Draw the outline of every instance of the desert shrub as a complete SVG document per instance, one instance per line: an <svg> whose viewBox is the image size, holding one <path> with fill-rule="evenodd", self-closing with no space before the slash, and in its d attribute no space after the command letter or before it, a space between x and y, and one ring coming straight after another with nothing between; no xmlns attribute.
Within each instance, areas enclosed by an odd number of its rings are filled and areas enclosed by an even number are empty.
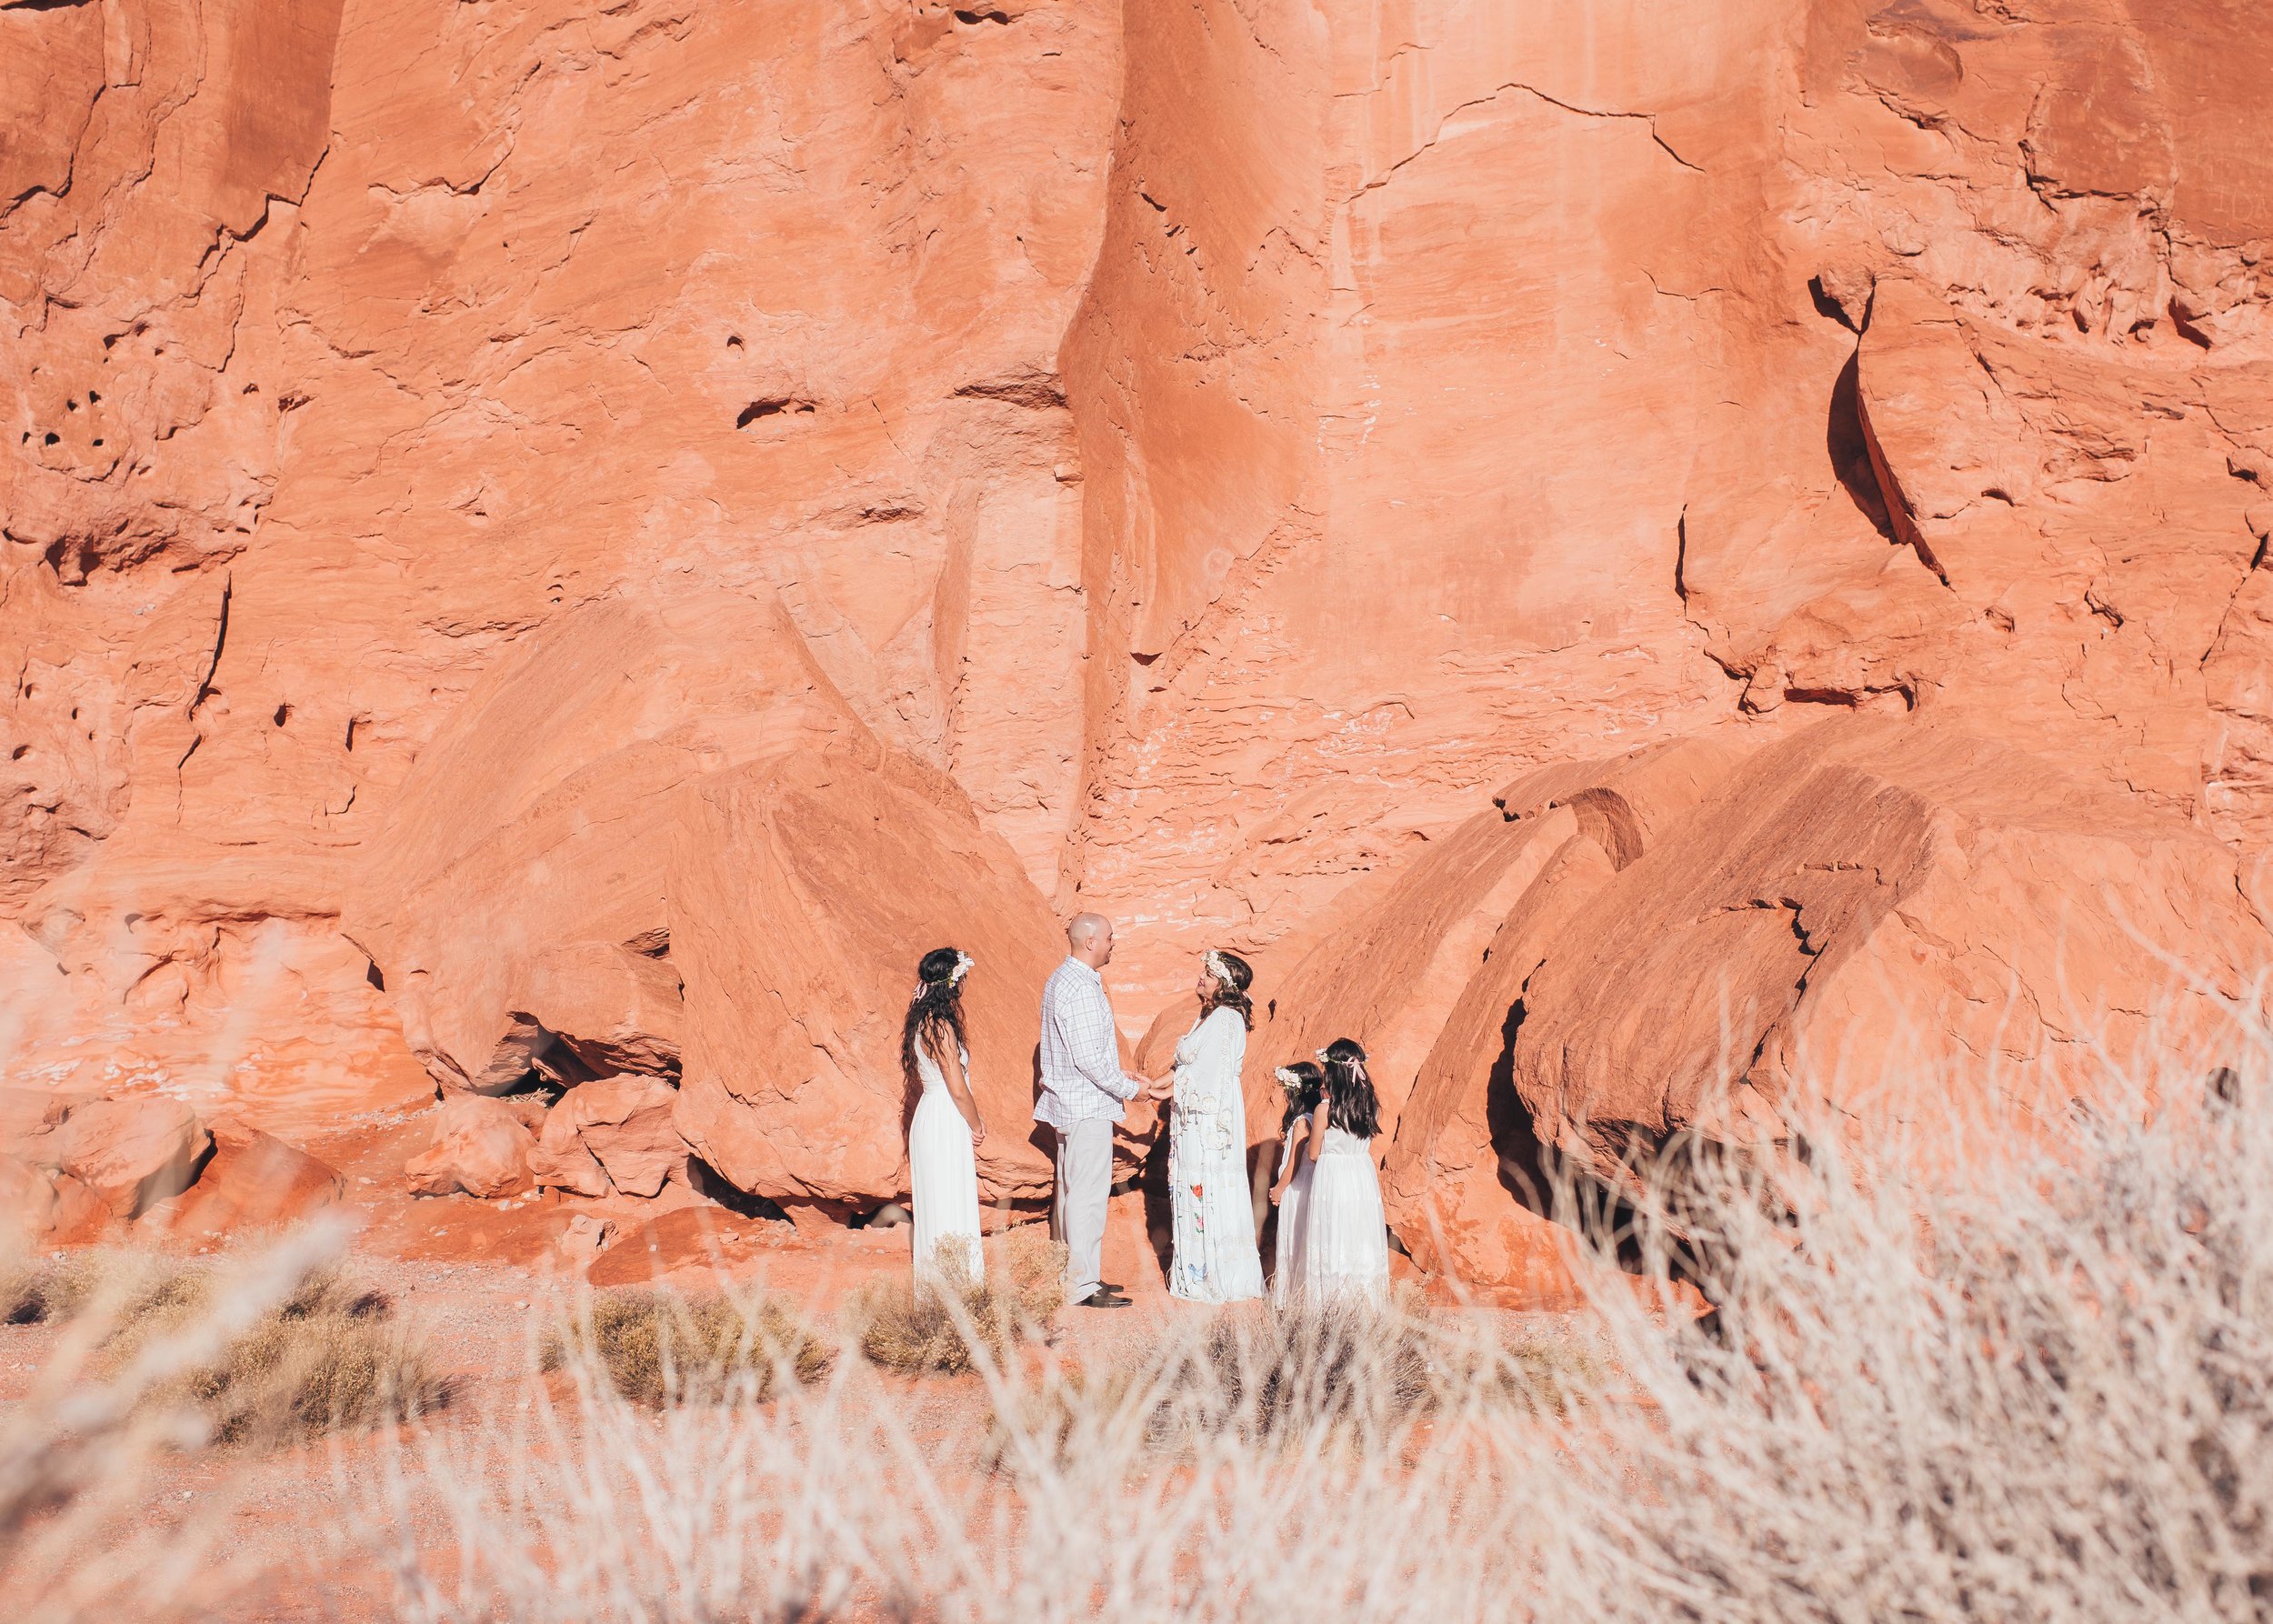
<svg viewBox="0 0 2273 1624"><path fill-rule="evenodd" d="M144 1402L187 1404L201 1413L216 1439L270 1442L335 1429L355 1428L436 1407L447 1394L409 1329L395 1319L389 1301L325 1266L297 1278L265 1311L208 1353L150 1385ZM71 1320L86 1328L94 1368L118 1372L213 1318L217 1297L232 1284L216 1268L125 1248L68 1253L25 1271L9 1307L12 1323Z"/></svg>
<svg viewBox="0 0 2273 1624"><path fill-rule="evenodd" d="M714 1403L735 1398L763 1399L773 1396L784 1374L797 1382L812 1382L827 1374L836 1351L771 1299L693 1298L666 1291L627 1288L596 1294L584 1321L549 1341L545 1360L556 1368L579 1350L586 1352L617 1393L636 1403L656 1408L671 1402Z"/></svg>
<svg viewBox="0 0 2273 1624"><path fill-rule="evenodd" d="M940 1244L930 1273L913 1280L874 1283L854 1299L850 1313L863 1355L879 1366L906 1373L962 1374L989 1363L998 1366L1012 1346L1040 1332L1063 1305L1065 1249L1030 1228L1014 1231L1006 1238L986 1279L974 1282L965 1252L946 1241Z"/></svg>
<svg viewBox="0 0 2273 1624"><path fill-rule="evenodd" d="M1427 1326L1417 1304L1407 1298L1379 1306L1354 1297L1318 1302L1297 1301L1282 1309L1258 1304L1214 1316L1187 1372L1173 1382L1156 1425L1230 1429L1253 1439L1317 1427L1347 1427L1376 1436L1426 1408L1436 1397L1437 1370Z"/></svg>
<svg viewBox="0 0 2273 1624"><path fill-rule="evenodd" d="M421 1344L394 1315L387 1298L325 1271L306 1278L279 1307L227 1344L217 1359L191 1368L178 1388L209 1417L221 1439L273 1441L344 1429L359 1428L436 1408L448 1400L448 1385L436 1374Z"/></svg>
<svg viewBox="0 0 2273 1624"><path fill-rule="evenodd" d="M2156 1102L2142 1090L2068 1121L2020 1120L1929 1161L1882 1142L1860 1166L1827 1118L1809 1138L1809 1157L1689 1163L1677 1204L1646 1192L1637 1236L1660 1279L1678 1249L1690 1262L1717 1310L1704 1319L1599 1296L1637 1402L1596 1417L1560 1461L1556 1538L1541 1547L1550 1589L1595 1595L1599 1619L2265 1619L2273 1603L2273 1118L2260 1093L2227 1108L2178 1083Z"/></svg>
<svg viewBox="0 0 2273 1624"><path fill-rule="evenodd" d="M68 1251L59 1256L18 1261L1 1282L0 1302L6 1323L24 1324L47 1322L89 1314L101 1318L107 1335L125 1336L153 1317L162 1318L193 1309L205 1299L210 1285L206 1271L154 1253L122 1247Z"/></svg>

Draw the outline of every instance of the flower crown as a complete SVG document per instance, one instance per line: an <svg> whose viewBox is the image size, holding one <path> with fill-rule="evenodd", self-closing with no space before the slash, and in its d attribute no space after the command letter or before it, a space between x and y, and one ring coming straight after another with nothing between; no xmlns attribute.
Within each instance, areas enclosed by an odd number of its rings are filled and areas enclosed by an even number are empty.
<svg viewBox="0 0 2273 1624"><path fill-rule="evenodd" d="M1291 1089L1302 1087L1305 1079L1290 1067L1280 1067L1274 1071L1274 1077L1283 1087Z"/></svg>
<svg viewBox="0 0 2273 1624"><path fill-rule="evenodd" d="M975 964L975 960L967 954L958 950L956 964L942 982L920 981L911 996L911 1002L920 1000L931 987L943 984L950 987L957 987Z"/></svg>
<svg viewBox="0 0 2273 1624"><path fill-rule="evenodd" d="M1219 949L1210 947L1204 955L1204 967L1224 987L1237 991L1236 983L1228 963Z"/></svg>

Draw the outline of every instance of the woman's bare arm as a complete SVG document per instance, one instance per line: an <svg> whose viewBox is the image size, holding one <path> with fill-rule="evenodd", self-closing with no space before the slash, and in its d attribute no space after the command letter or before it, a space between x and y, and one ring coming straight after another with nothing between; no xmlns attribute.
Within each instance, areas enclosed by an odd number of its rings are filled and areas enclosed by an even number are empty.
<svg viewBox="0 0 2273 1624"><path fill-rule="evenodd" d="M940 1058L941 1071L950 1095L967 1125L975 1146L984 1141L987 1133L968 1083L958 1046L949 1042L946 1047L947 1052Z"/></svg>
<svg viewBox="0 0 2273 1624"><path fill-rule="evenodd" d="M1282 1158L1282 1165L1268 1196L1273 1205L1278 1204L1293 1176L1308 1137L1309 1119L1304 1118L1296 1123L1290 1131L1290 1137Z"/></svg>
<svg viewBox="0 0 2273 1624"><path fill-rule="evenodd" d="M1320 1155L1330 1120L1330 1102L1322 1098L1310 1118L1306 1147L1310 1161L1315 1164Z"/></svg>

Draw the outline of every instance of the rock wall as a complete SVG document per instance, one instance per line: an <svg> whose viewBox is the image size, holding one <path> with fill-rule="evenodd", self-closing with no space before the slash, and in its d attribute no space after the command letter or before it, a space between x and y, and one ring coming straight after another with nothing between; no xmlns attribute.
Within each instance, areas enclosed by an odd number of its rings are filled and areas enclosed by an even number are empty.
<svg viewBox="0 0 2273 1624"><path fill-rule="evenodd" d="M272 1125L451 1090L629 1075L680 1082L721 1032L776 1069L709 1066L702 1088L738 1101L742 1179L766 1197L857 1201L894 1193L897 1092L883 1037L895 1010L703 1015L680 917L697 892L714 981L884 1004L917 952L873 924L952 925L923 847L945 841L1021 976L1051 957L1040 920L1083 902L1124 921L1118 996L1134 1036L1219 942L1263 970L1251 1116L1270 1123L1267 1062L1347 1030L1375 1046L1398 1120L1384 1174L1407 1243L1485 1282L1546 1278L1516 1191L1531 1142L1597 1158L1686 1127L1750 1132L1834 1049L1851 1070L2008 1066L2057 1093L2115 1011L2118 1048L2166 1013L2188 1056L2222 1039L2161 955L2241 997L2268 957L2258 867L2273 822L2273 93L2247 0L1544 0L1540 3L1013 0L983 10L881 0L797 12L688 1L0 5L0 607L5 1063L11 1082L230 1098ZM671 856L706 828L747 862L782 848L766 787L834 749L886 772L907 842L877 837L844 913L803 880L735 917L739 870ZM841 967L800 981L771 944L818 934ZM1005 1142L996 1193L1030 1195L1039 1161ZM981 1078L1015 1117L1018 1061Z"/></svg>

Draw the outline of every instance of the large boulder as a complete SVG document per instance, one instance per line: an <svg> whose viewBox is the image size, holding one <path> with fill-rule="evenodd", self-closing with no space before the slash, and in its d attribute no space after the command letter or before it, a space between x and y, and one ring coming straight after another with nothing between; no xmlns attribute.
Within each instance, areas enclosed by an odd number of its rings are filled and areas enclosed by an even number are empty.
<svg viewBox="0 0 2273 1624"><path fill-rule="evenodd" d="M175 1235L215 1238L294 1222L344 1198L345 1179L335 1168L230 1113L221 1113L208 1124L215 1148L194 1184L152 1215Z"/></svg>
<svg viewBox="0 0 2273 1624"><path fill-rule="evenodd" d="M12 1155L0 1154L0 1226L18 1238L36 1239L45 1237L52 1227L56 1205L55 1181L46 1170L24 1158Z"/></svg>
<svg viewBox="0 0 2273 1624"><path fill-rule="evenodd" d="M802 751L772 763L709 777L692 788L673 833L668 885L673 964L686 980L685 1070L676 1116L678 1130L710 1167L743 1189L783 1202L871 1203L907 1193L904 1127L912 1105L901 1075L899 1035L918 959L933 947L956 946L976 958L964 992L975 1091L990 1132L977 1157L982 1191L989 1199L1046 1195L1050 1164L1033 1139L1039 991L1064 952L1062 928L1003 838L981 828L955 785L896 755L872 748Z"/></svg>
<svg viewBox="0 0 2273 1624"><path fill-rule="evenodd" d="M648 1198L659 1194L670 1174L685 1167L688 1148L672 1124L677 1092L667 1085L649 1078L622 1077L596 1080L574 1087L546 1115L528 1163L536 1183L593 1198L621 1193Z"/></svg>
<svg viewBox="0 0 2273 1624"><path fill-rule="evenodd" d="M663 1072L677 1063L680 1014L665 898L666 830L680 789L701 777L823 738L866 736L812 659L778 602L764 590L605 599L561 617L513 650L454 712L403 783L346 915L346 927L381 970L412 1046L445 1088L502 1093L536 1069L570 1083L617 1069Z"/></svg>
<svg viewBox="0 0 2273 1624"><path fill-rule="evenodd" d="M2226 1002L2243 999L2273 947L2238 887L2235 854L2206 834L2022 751L1923 717L1823 722L1759 751L1716 795L1603 886L1557 935L1525 988L1509 1063L1512 1086L1545 1141L1612 1178L1627 1156L1681 1131L1744 1139L1784 1136L1792 1096L1829 1103L1866 1138L1968 1116L1996 1093L2054 1111L2101 1089L2113 1068L2151 1065L2161 1081L2189 1080L2243 1038Z"/></svg>
<svg viewBox="0 0 2273 1624"><path fill-rule="evenodd" d="M530 1157L536 1139L519 1114L506 1101L473 1093L446 1097L439 1108L434 1141L428 1150L407 1160L404 1170L410 1188L416 1194L443 1196L462 1193L485 1198L511 1194L528 1188Z"/></svg>
<svg viewBox="0 0 2273 1624"><path fill-rule="evenodd" d="M154 1204L189 1188L213 1140L192 1108L177 1100L146 1098L86 1099L71 1105L40 1132L23 1140L30 1160L60 1178L71 1178L94 1192L109 1216L119 1220L137 1217Z"/></svg>

